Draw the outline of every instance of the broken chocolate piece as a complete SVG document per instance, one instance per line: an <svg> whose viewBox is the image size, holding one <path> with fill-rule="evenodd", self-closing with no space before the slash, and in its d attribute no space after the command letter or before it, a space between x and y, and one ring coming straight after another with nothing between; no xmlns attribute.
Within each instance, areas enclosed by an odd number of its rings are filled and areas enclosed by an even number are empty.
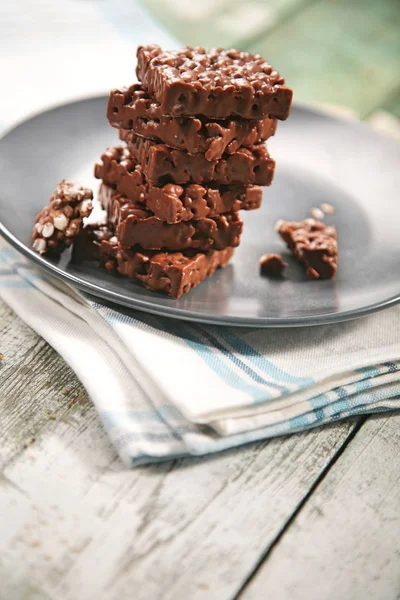
<svg viewBox="0 0 400 600"><path fill-rule="evenodd" d="M92 203L93 195L92 190L77 185L62 179L49 201L49 204L42 209L35 219L32 235L33 240L32 249L41 254L51 254L58 257L65 248L70 247L75 238L79 235L83 225L83 219L91 214L93 207Z"/></svg>
<svg viewBox="0 0 400 600"><path fill-rule="evenodd" d="M300 222L295 222L281 221L276 229L283 240L284 240L295 257L305 266L307 277L314 279L322 278L325 279L331 279L335 276L337 269L338 248L337 241L337 234L335 226L328 226L321 222L311 217Z"/></svg>

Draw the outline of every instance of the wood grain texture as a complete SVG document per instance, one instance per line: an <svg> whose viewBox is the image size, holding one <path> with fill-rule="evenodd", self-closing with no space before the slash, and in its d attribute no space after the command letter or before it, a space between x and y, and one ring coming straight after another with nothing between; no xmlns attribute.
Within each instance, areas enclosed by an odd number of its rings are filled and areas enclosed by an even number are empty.
<svg viewBox="0 0 400 600"><path fill-rule="evenodd" d="M188 460L129 471L123 469L103 437L99 437L95 423L81 421L82 428L74 429L65 424L56 424L52 432L42 436L40 444L27 450L16 463L5 469L1 503L8 516L0 541L0 574L4 597L23 597L27 589L34 588L50 598L90 600L95 597L110 600L130 598L133 589L135 600L189 598L230 599L245 580L329 460L347 437L352 425L347 423L308 434L256 445L208 459ZM18 565L18 569L9 572L6 565Z"/></svg>
<svg viewBox="0 0 400 600"><path fill-rule="evenodd" d="M262 598L273 598L277 600L312 598L316 597L331 600L342 598L357 600L398 600L400 589L400 414L369 418L306 504L271 555L252 582L241 596L241 600L258 600Z"/></svg>
<svg viewBox="0 0 400 600"><path fill-rule="evenodd" d="M88 410L87 394L75 375L60 356L42 339L26 325L0 299L0 335L1 343L0 350L4 356L0 364L0 408L1 412L0 443L0 468L4 468L7 463L18 455L33 438L38 439L41 431L52 428L53 418L62 418L66 413L75 411L78 404L82 410Z"/></svg>
<svg viewBox="0 0 400 600"><path fill-rule="evenodd" d="M356 420L308 433L256 444L206 459L188 459L127 471L119 461L91 405L82 394L82 388L60 358L2 304L0 315L4 361L1 373L3 385L12 379L0 411L0 431L9 433L0 441L5 449L0 480L0 513L8 518L3 520L0 540L0 598L11 599L113 600L131 598L133 589L135 599L209 598L223 600L232 598L282 530L294 511L355 428ZM20 370L24 364L31 365L29 373ZM28 435L36 439L23 447ZM62 391L64 386L72 390L66 397ZM68 405L77 394L80 400Z"/></svg>
<svg viewBox="0 0 400 600"><path fill-rule="evenodd" d="M250 50L260 52L285 76L288 84L294 88L296 101L344 105L364 116L373 109L379 107L397 87L400 68L400 3L396 0L386 0L380 3L373 0L324 0L310 6L249 46Z"/></svg>

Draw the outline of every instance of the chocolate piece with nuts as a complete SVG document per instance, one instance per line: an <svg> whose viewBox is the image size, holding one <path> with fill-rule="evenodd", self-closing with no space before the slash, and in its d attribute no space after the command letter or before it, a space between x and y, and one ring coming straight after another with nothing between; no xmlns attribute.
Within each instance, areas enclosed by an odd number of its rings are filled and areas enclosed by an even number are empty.
<svg viewBox="0 0 400 600"><path fill-rule="evenodd" d="M283 259L280 254L265 254L260 257L260 270L262 275L274 277L280 277L285 269L288 265Z"/></svg>
<svg viewBox="0 0 400 600"><path fill-rule="evenodd" d="M277 223L277 230L282 239L284 240L295 257L299 261L305 266L307 277L311 279L333 279L337 270L338 249L336 228L333 226L328 226L321 222L311 217L300 222L294 222L282 221Z"/></svg>
<svg viewBox="0 0 400 600"><path fill-rule="evenodd" d="M129 151L136 159L141 166L148 182L154 185L163 185L167 183L173 183L182 184L190 182L196 183L209 182L228 185L233 183L252 184L263 186L267 186L272 183L275 167L275 161L270 157L265 144L258 144L248 148L240 148L230 155L224 154L221 159L208 161L202 153L191 155L184 151L171 148L164 144L158 144L152 140L146 139L127 130L120 130L120 138L127 142Z"/></svg>
<svg viewBox="0 0 400 600"><path fill-rule="evenodd" d="M92 203L93 195L91 190L63 180L58 185L50 199L49 204L42 209L35 219L32 235L33 240L32 249L40 254L51 254L57 256L61 254L63 250L71 246L71 245L82 229L83 219L91 214L93 207Z"/></svg>
<svg viewBox="0 0 400 600"><path fill-rule="evenodd" d="M202 47L188 47L175 51L164 51L156 45L138 47L137 56L137 75L143 87L160 104L162 113L175 116L188 115L204 115L211 118L218 119L236 115L249 119L259 119L266 116L285 120L289 115L292 96L292 90L285 86L285 81L281 75L259 55L233 50L213 49L208 52Z"/></svg>
<svg viewBox="0 0 400 600"><path fill-rule="evenodd" d="M221 250L229 246L235 247L239 245L243 224L239 217L238 213L231 213L214 217L168 224L155 217L153 213L130 202L115 191L102 184L99 193L99 199L102 206L108 213L108 218L111 226L115 227L118 240L123 248L128 249L139 244L143 249L154 250L166 249L171 251L187 249L207 250L211 249Z"/></svg>
<svg viewBox="0 0 400 600"><path fill-rule="evenodd" d="M278 120L265 117L259 120L249 120L238 118L214 120L199 116L193 117L175 117L163 114L161 108L140 85L134 84L129 89L112 90L109 97L107 112L107 118L112 126L132 131L136 134L177 149L184 150L190 154L203 153L208 161L221 158L223 153L231 154L241 147L248 147L266 140L275 134Z"/></svg>
<svg viewBox="0 0 400 600"><path fill-rule="evenodd" d="M211 250L205 253L189 251L179 252L154 252L147 250L127 250L122 248L115 237L102 241L100 245L101 263L108 271L112 272L116 271L125 276L137 279L148 289L165 293L177 299L207 278L213 275L217 268L226 266L233 254L233 249L229 247L221 251Z"/></svg>
<svg viewBox="0 0 400 600"><path fill-rule="evenodd" d="M95 176L100 179L109 187L117 190L121 195L129 200L130 204L135 203L152 211L156 217L168 223L175 223L243 210L253 210L259 208L262 198L262 189L258 186L236 184L229 186L225 186L190 184L167 184L161 187L151 186L147 183L142 169L130 155L126 148L114 147L108 149L101 157L101 161L95 165Z"/></svg>

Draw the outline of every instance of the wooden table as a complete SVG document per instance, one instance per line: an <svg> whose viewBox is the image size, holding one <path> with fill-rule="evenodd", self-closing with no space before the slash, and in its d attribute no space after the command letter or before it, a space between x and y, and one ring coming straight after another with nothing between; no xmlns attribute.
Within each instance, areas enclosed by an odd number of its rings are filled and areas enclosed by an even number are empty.
<svg viewBox="0 0 400 600"><path fill-rule="evenodd" d="M307 433L260 443L205 459L183 460L127 471L118 459L81 384L59 356L4 305L0 304L0 351L5 355L0 367L0 434L1 438L0 513L0 600L95 600L212 599L220 600L299 599L399 599L400 591L400 415L358 418ZM193 2L147 0L148 5L184 42L239 47L264 53L287 77L299 100L343 105L378 125L390 123L394 134L400 114L400 5L397 0L321 0L251 1L229 0Z"/></svg>

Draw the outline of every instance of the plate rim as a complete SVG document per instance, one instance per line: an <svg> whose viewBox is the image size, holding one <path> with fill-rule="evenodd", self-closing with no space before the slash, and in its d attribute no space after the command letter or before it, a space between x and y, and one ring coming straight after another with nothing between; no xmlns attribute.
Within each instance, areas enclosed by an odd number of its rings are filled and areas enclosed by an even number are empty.
<svg viewBox="0 0 400 600"><path fill-rule="evenodd" d="M312 326L338 323L363 317L378 311L386 309L400 303L400 288L398 294L376 303L370 304L358 309L332 313L292 317L220 317L177 307L163 306L154 304L150 301L137 298L134 291L132 296L128 296L111 291L71 274L37 254L16 237L0 220L0 235L18 251L41 269L63 281L102 300L121 306L161 316L180 320L212 325L257 328L283 328ZM108 94L98 94L51 106L15 123L0 136L0 143L17 129L26 123L47 113L78 103L102 100L106 101ZM306 103L294 103L293 107L312 114L319 114L330 120L342 122L367 130L372 131L374 135L387 141L392 139L372 129L364 122L334 115L320 106L315 107Z"/></svg>

